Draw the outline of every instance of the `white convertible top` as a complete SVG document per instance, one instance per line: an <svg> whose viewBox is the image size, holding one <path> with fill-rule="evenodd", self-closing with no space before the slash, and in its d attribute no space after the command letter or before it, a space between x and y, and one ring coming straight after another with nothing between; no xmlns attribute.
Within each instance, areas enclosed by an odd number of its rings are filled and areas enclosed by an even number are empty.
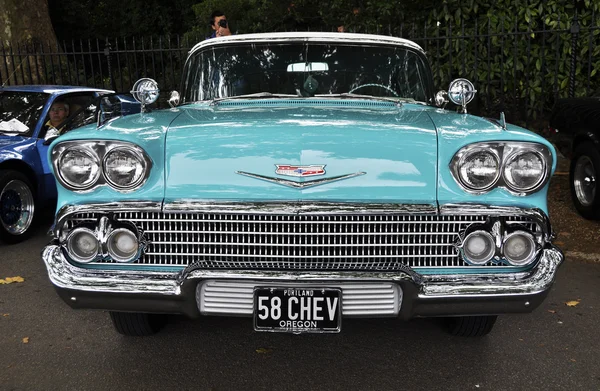
<svg viewBox="0 0 600 391"><path fill-rule="evenodd" d="M214 38L207 39L195 45L189 52L190 55L197 51L210 46L245 43L300 41L309 42L317 42L371 44L385 44L409 47L418 51L424 53L423 49L417 44L409 40L390 36L367 34L327 32L287 32L283 33L269 33L233 35L224 37Z"/></svg>

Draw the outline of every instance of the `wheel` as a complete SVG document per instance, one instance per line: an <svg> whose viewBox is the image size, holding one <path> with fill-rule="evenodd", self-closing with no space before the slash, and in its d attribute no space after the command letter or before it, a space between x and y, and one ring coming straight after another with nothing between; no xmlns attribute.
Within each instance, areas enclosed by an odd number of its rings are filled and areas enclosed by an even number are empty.
<svg viewBox="0 0 600 391"><path fill-rule="evenodd" d="M35 203L34 188L28 178L20 172L13 170L0 170L0 239L8 243L17 243L26 239L30 236L34 219Z"/></svg>
<svg viewBox="0 0 600 391"><path fill-rule="evenodd" d="M449 333L455 336L466 337L481 337L490 333L497 319L497 316L463 316L461 317L457 317L447 318L447 326Z"/></svg>
<svg viewBox="0 0 600 391"><path fill-rule="evenodd" d="M596 176L600 171L600 153L596 147L590 143L579 144L575 149L571 162L570 171L570 181L571 193L575 207L582 216L587 219L600 219L600 192L597 191L596 182Z"/></svg>
<svg viewBox="0 0 600 391"><path fill-rule="evenodd" d="M121 334L127 336L149 336L154 334L161 330L166 324L166 315L158 314L138 313L116 312L109 312L115 330Z"/></svg>

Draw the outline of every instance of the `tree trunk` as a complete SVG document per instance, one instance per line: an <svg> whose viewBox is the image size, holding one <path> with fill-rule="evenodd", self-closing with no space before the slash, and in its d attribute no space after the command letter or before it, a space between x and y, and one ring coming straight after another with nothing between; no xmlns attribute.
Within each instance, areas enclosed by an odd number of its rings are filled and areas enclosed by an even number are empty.
<svg viewBox="0 0 600 391"><path fill-rule="evenodd" d="M57 42L55 33L50 20L47 0L0 0L0 50L0 85L31 84L37 84L46 81L44 62L44 56L34 54L43 51L47 51L50 47L54 53L57 49Z"/></svg>

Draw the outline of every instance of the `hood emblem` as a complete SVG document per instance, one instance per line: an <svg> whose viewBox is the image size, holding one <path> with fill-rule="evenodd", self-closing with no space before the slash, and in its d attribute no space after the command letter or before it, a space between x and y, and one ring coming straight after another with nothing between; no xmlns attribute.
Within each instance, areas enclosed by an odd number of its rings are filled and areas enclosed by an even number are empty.
<svg viewBox="0 0 600 391"><path fill-rule="evenodd" d="M337 181L354 177L360 176L366 174L366 172L359 172L343 175L328 178L324 178L309 180L301 182L297 182L293 180L267 176L240 171L236 171L236 175L237 174L285 186L298 189L304 189ZM324 175L322 174L311 174L314 175ZM323 165L318 167L324 167Z"/></svg>
<svg viewBox="0 0 600 391"><path fill-rule="evenodd" d="M305 177L323 175L325 174L325 165L304 165L300 166L296 165L276 165L276 169L275 173L279 175L295 177Z"/></svg>

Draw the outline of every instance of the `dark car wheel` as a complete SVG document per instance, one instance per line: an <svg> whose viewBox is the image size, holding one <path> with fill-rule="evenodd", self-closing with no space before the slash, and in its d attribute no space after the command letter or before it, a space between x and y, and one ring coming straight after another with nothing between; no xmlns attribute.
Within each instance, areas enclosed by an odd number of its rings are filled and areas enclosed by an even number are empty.
<svg viewBox="0 0 600 391"><path fill-rule="evenodd" d="M600 192L598 191L596 181L598 172L600 174L600 153L596 147L590 143L584 143L576 147L571 161L570 174L570 179L571 193L575 207L582 216L587 219L600 219Z"/></svg>
<svg viewBox="0 0 600 391"><path fill-rule="evenodd" d="M111 311L110 316L116 331L125 336L149 336L154 334L161 330L166 324L167 319L166 315L158 314L138 313L116 312Z"/></svg>
<svg viewBox="0 0 600 391"><path fill-rule="evenodd" d="M35 198L32 184L26 176L15 170L0 170L0 239L8 243L16 243L25 240L30 236L34 219L35 203Z"/></svg>
<svg viewBox="0 0 600 391"><path fill-rule="evenodd" d="M497 316L465 316L461 317L457 317L447 318L446 325L450 334L462 337L481 337L490 333L497 319Z"/></svg>

